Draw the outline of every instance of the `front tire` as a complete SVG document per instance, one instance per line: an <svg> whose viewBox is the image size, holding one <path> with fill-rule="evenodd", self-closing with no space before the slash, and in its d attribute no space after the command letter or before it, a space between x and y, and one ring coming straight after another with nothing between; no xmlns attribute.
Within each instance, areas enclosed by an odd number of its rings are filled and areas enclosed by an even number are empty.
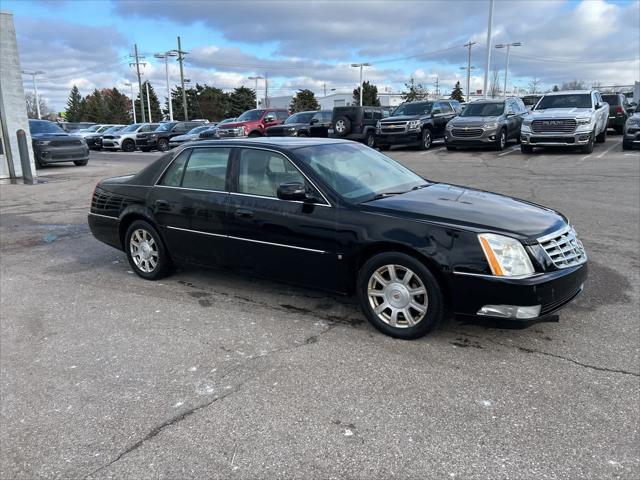
<svg viewBox="0 0 640 480"><path fill-rule="evenodd" d="M590 134L589 142L585 145L581 147L581 152L583 153L590 154L593 152L594 146L594 133L592 132L591 136Z"/></svg>
<svg viewBox="0 0 640 480"><path fill-rule="evenodd" d="M86 166L88 164L88 160L75 160L77 161L73 161L74 165L79 166Z"/></svg>
<svg viewBox="0 0 640 480"><path fill-rule="evenodd" d="M122 150L125 152L131 152L135 151L136 146L134 141L130 139L128 139L123 142L122 146Z"/></svg>
<svg viewBox="0 0 640 480"><path fill-rule="evenodd" d="M596 141L598 143L605 143L607 138L607 128L605 127L602 132L598 135L597 134Z"/></svg>
<svg viewBox="0 0 640 480"><path fill-rule="evenodd" d="M507 133L505 129L501 129L500 132L499 136L496 142L495 147L496 150L501 151L506 147L507 141Z"/></svg>
<svg viewBox="0 0 640 480"><path fill-rule="evenodd" d="M623 140L622 145L622 149L625 150L631 150L632 148L632 142L628 142Z"/></svg>
<svg viewBox="0 0 640 480"><path fill-rule="evenodd" d="M159 139L158 142L157 147L159 151L164 152L168 151L169 149L169 144L168 140L164 139Z"/></svg>
<svg viewBox="0 0 640 480"><path fill-rule="evenodd" d="M521 144L520 146L521 152L522 153L528 154L533 153L533 147L530 145Z"/></svg>
<svg viewBox="0 0 640 480"><path fill-rule="evenodd" d="M378 330L390 336L403 339L415 339L424 336L439 324L443 316L443 296L437 280L425 265L413 257L402 253L388 252L378 254L369 259L361 268L358 274L357 289L361 308L368 321Z"/></svg>
<svg viewBox="0 0 640 480"><path fill-rule="evenodd" d="M136 220L129 227L125 235L125 242L124 246L129 263L133 271L139 276L148 280L156 280L166 276L172 271L172 263L169 255L160 236L155 228L149 223L143 220Z"/></svg>
<svg viewBox="0 0 640 480"><path fill-rule="evenodd" d="M421 150L427 150L431 147L432 143L432 136L431 132L428 128L424 128L422 132L419 148Z"/></svg>

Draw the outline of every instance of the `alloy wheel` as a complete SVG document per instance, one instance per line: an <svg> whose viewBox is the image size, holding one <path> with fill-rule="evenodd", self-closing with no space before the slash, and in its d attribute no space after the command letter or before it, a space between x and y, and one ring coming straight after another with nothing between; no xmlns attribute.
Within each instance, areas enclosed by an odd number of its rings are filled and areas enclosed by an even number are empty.
<svg viewBox="0 0 640 480"><path fill-rule="evenodd" d="M367 293L370 306L377 317L383 322L393 327L402 328L409 328L414 326L424 319L428 306L428 297L426 288L420 277L407 267L395 264L389 264L377 269L368 280Z"/></svg>
<svg viewBox="0 0 640 480"><path fill-rule="evenodd" d="M427 150L430 148L432 141L430 130L426 129L423 132L422 138L423 142L424 149Z"/></svg>
<svg viewBox="0 0 640 480"><path fill-rule="evenodd" d="M152 235L146 229L136 229L130 237L130 250L131 256L137 268L146 273L150 273L154 271L158 263L159 256L158 247Z"/></svg>
<svg viewBox="0 0 640 480"><path fill-rule="evenodd" d="M341 134L346 131L346 126L344 121L342 120L338 120L335 125L335 131Z"/></svg>
<svg viewBox="0 0 640 480"><path fill-rule="evenodd" d="M502 129L500 136L500 148L503 149L505 148L506 144L506 132L503 130Z"/></svg>

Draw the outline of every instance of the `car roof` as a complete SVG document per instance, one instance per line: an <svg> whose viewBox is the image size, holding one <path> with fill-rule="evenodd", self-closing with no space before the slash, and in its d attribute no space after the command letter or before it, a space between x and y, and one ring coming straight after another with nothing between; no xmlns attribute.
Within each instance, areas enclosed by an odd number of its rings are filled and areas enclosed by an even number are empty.
<svg viewBox="0 0 640 480"><path fill-rule="evenodd" d="M254 146L271 147L292 150L298 148L331 144L354 144L349 140L327 138L315 137L256 137L256 138L217 140L204 140L197 142L196 146L202 146L206 145L215 146L225 145L232 146Z"/></svg>
<svg viewBox="0 0 640 480"><path fill-rule="evenodd" d="M502 98L500 99L478 99L468 103L470 104L474 104L481 103L485 104L494 103L504 103L505 99L506 98ZM508 99L511 98L515 98L513 97L507 97Z"/></svg>
<svg viewBox="0 0 640 480"><path fill-rule="evenodd" d="M594 91L592 90L565 90L567 91L562 91L545 93L544 95L547 96L565 95L574 94L590 94Z"/></svg>

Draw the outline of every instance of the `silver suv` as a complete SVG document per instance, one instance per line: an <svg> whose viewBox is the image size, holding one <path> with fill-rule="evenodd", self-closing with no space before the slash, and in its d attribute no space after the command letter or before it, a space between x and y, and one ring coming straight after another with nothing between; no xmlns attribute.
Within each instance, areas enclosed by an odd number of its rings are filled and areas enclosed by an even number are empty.
<svg viewBox="0 0 640 480"><path fill-rule="evenodd" d="M554 92L546 94L540 99L534 108L524 120L521 132L521 152L526 153L532 152L534 147L564 146L573 147L580 146L584 153L591 153L595 142L602 143L606 141L609 106L601 97L600 92L593 90L580 90Z"/></svg>
<svg viewBox="0 0 640 480"><path fill-rule="evenodd" d="M510 139L518 140L523 119L527 113L527 109L521 99L516 97L509 97L501 100L478 100L468 104L459 116L449 121L446 127L445 142L447 150L454 150L459 147L488 146L503 150Z"/></svg>

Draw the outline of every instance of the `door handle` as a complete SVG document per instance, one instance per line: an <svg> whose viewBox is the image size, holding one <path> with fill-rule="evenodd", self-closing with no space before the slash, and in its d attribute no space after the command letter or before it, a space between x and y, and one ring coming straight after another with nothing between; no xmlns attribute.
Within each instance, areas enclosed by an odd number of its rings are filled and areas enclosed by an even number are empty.
<svg viewBox="0 0 640 480"><path fill-rule="evenodd" d="M234 212L234 214L235 218L240 219L249 219L253 218L254 214L253 211L244 209L239 209Z"/></svg>
<svg viewBox="0 0 640 480"><path fill-rule="evenodd" d="M156 210L160 210L165 211L169 210L169 204L167 201L163 200L156 200L155 203Z"/></svg>

